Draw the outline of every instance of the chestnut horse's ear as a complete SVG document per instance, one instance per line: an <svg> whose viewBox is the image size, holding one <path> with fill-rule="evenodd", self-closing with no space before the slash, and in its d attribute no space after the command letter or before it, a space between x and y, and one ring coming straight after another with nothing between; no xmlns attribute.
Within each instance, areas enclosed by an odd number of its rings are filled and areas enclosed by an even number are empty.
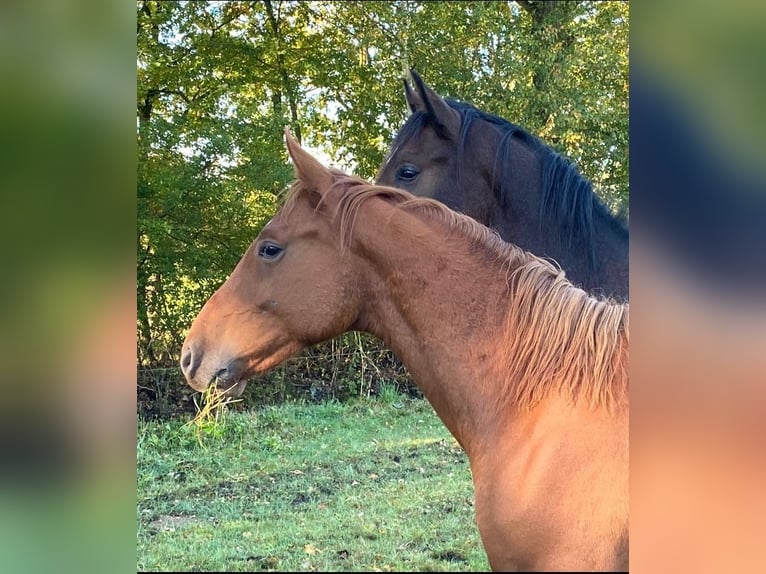
<svg viewBox="0 0 766 574"><path fill-rule="evenodd" d="M285 127L285 138L289 154L294 164L295 168L296 179L300 180L308 189L315 191L322 195L332 186L333 181L333 177L329 169L324 166L315 158L305 150L301 146L292 136L288 127Z"/></svg>
<svg viewBox="0 0 766 574"><path fill-rule="evenodd" d="M460 131L461 123L461 119L459 113L448 105L446 101L423 82L419 75L413 70L410 71L418 91L422 107L420 109L431 115L437 129L443 137L448 137L457 140Z"/></svg>

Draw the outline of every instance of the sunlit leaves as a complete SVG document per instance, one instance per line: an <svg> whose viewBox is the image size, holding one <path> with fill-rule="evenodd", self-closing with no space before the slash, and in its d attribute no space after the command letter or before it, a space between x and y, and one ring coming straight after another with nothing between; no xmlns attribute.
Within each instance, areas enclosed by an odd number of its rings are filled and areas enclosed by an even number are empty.
<svg viewBox="0 0 766 574"><path fill-rule="evenodd" d="M139 358L155 360L143 351L151 344L169 359L175 353L195 310L227 275L262 225L275 213L279 195L293 176L283 143L283 126L290 125L306 144L324 151L340 167L373 179L393 136L408 116L401 80L412 66L439 94L467 101L530 130L573 161L594 182L597 192L615 209L628 203L628 2L309 2L270 0L254 2L163 2L137 1L138 270Z"/></svg>

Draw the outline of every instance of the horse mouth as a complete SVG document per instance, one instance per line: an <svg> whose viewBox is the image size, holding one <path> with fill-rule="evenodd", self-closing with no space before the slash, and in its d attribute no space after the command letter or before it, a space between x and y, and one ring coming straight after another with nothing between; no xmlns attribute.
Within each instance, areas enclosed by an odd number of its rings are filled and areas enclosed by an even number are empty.
<svg viewBox="0 0 766 574"><path fill-rule="evenodd" d="M247 384L247 379L241 369L234 363L230 363L224 368L219 370L212 378L208 385L215 387L216 392L225 398L237 398L242 395Z"/></svg>
<svg viewBox="0 0 766 574"><path fill-rule="evenodd" d="M211 384L215 385L217 392L221 394L225 398L237 398L242 395L246 387L247 383L247 379L222 380L217 376Z"/></svg>
<svg viewBox="0 0 766 574"><path fill-rule="evenodd" d="M229 361L213 375L209 381L207 386L214 386L216 391L224 398L237 398L242 395L249 380L267 372L301 349L301 346L291 342L278 348L270 353L259 353L254 356L237 358Z"/></svg>

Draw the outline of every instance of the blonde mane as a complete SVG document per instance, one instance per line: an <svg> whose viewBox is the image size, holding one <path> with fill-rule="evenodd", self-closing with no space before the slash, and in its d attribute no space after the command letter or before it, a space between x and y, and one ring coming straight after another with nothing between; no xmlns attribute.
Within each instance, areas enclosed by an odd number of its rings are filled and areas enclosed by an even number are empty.
<svg viewBox="0 0 766 574"><path fill-rule="evenodd" d="M455 230L497 262L506 277L510 307L506 324L505 361L509 375L498 402L510 401L520 408L532 408L550 391L564 392L574 401L584 398L591 407L610 405L625 398L628 378L629 304L594 297L570 283L562 270L550 262L503 241L498 234L468 216L452 210L436 200L418 197L397 188L374 185L360 178L332 169L334 184L317 198L316 211L324 205L332 206L332 219L340 219L340 242L342 252L350 244L354 225L361 205L372 198L380 198L404 210L423 214L427 220L440 222L450 230ZM313 193L297 180L289 191L283 210L289 212L301 196Z"/></svg>
<svg viewBox="0 0 766 574"><path fill-rule="evenodd" d="M518 406L532 408L552 389L564 393L574 401L584 398L591 407L608 406L626 399L628 376L629 304L621 304L605 299L601 300L574 286L565 278L564 273L546 262L533 256L528 256L524 262L518 261L511 271L509 291L513 302L508 318L505 350L509 372L507 392L511 401Z"/></svg>

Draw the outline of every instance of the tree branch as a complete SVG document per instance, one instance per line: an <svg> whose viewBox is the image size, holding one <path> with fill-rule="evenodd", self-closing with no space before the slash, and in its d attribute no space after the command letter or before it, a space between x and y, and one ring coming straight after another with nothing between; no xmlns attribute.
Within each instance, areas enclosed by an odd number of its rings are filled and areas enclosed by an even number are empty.
<svg viewBox="0 0 766 574"><path fill-rule="evenodd" d="M531 15L533 15L534 11L534 10L530 1L526 0L516 0L516 3L523 9Z"/></svg>

